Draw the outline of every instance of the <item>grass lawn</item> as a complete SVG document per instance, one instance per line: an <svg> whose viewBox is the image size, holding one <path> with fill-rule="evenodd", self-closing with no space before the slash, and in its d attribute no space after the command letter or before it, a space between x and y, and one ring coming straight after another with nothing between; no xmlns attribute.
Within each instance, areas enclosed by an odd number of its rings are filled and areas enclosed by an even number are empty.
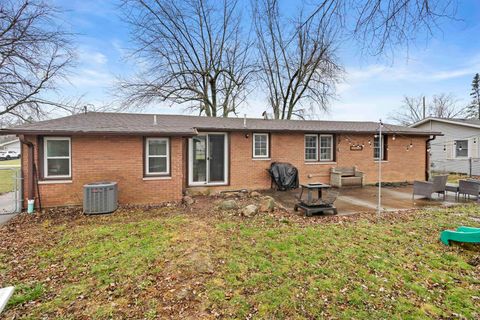
<svg viewBox="0 0 480 320"><path fill-rule="evenodd" d="M123 210L112 215L86 217L73 212L55 213L43 217L19 216L12 224L0 228L0 286L15 285L17 290L7 308L6 317L31 318L49 317L62 319L157 318L206 318L305 319L319 318L358 319L402 319L457 318L478 319L480 315L480 266L474 264L479 254L479 246L445 246L438 241L440 230L461 225L480 226L470 216L479 216L477 207L441 208L390 214L377 221L370 215L348 218L318 218L308 219L280 214L261 214L249 219L195 205L190 210L173 207L147 211Z"/></svg>
<svg viewBox="0 0 480 320"><path fill-rule="evenodd" d="M13 191L14 187L15 172L11 170L0 170L0 194L7 192ZM20 164L20 159L14 159L16 160L12 160L0 161L0 169L1 167L12 166L19 166ZM19 167L18 170L16 171L19 171Z"/></svg>

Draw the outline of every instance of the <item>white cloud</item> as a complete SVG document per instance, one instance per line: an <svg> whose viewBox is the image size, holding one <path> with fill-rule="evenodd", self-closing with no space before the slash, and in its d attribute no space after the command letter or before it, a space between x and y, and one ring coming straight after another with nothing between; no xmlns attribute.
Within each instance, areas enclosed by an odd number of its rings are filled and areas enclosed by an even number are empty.
<svg viewBox="0 0 480 320"><path fill-rule="evenodd" d="M90 49L91 48L85 47L81 47L77 52L77 57L80 64L87 65L95 65L97 66L101 65L105 65L108 63L108 59L106 55L98 51Z"/></svg>
<svg viewBox="0 0 480 320"><path fill-rule="evenodd" d="M68 80L70 81L72 85L78 88L85 87L93 87L98 88L107 87L113 84L115 77L108 72L101 71L93 69L88 68L84 68L77 71L74 75L70 76Z"/></svg>
<svg viewBox="0 0 480 320"><path fill-rule="evenodd" d="M438 66L415 63L399 65L392 67L384 66L376 64L369 65L363 68L351 68L347 67L346 80L352 86L356 83L372 79L376 80L380 79L384 81L393 81L406 80L411 82L422 81L432 82L448 80L475 74L475 70L480 69L480 62L475 58L462 63L455 67L438 71Z"/></svg>
<svg viewBox="0 0 480 320"><path fill-rule="evenodd" d="M375 77L379 75L385 74L388 68L384 66L380 65L374 64L368 66L364 68L348 68L347 66L347 74L346 78L349 80L353 81L369 79Z"/></svg>
<svg viewBox="0 0 480 320"><path fill-rule="evenodd" d="M92 54L90 58L91 58L94 63L99 64L106 64L107 62L107 57L103 54L99 52L96 52Z"/></svg>

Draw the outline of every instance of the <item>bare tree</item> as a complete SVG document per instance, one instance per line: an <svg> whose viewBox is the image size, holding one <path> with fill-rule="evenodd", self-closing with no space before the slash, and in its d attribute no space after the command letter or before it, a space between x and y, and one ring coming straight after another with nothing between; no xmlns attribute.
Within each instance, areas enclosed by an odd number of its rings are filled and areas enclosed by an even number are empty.
<svg viewBox="0 0 480 320"><path fill-rule="evenodd" d="M396 122L407 126L422 120L424 117L449 118L455 118L465 116L465 108L459 107L458 102L459 101L454 95L442 93L433 96L432 100L429 104L425 104L425 111L423 103L424 96L412 97L404 96L403 103L399 111L397 111L390 115L390 119Z"/></svg>
<svg viewBox="0 0 480 320"><path fill-rule="evenodd" d="M388 50L394 51L397 46L403 45L407 46L421 34L428 38L434 35L435 30L440 29L440 23L446 19L450 20L455 18L457 12L458 0L317 0L316 4L304 23L318 16L324 14L326 9L330 8L331 15L339 17L338 21L341 25L344 34L357 40L362 50L378 56Z"/></svg>
<svg viewBox="0 0 480 320"><path fill-rule="evenodd" d="M43 113L48 106L52 107L65 108L63 104L49 100L45 95L46 91L55 89L56 81L63 76L66 69L71 63L73 57L69 42L69 35L58 27L55 17L58 11L42 1L16 0L6 0L0 2L0 116L10 115L25 120Z"/></svg>
<svg viewBox="0 0 480 320"><path fill-rule="evenodd" d="M241 29L241 15L237 0L181 0L177 1L157 0L124 0L125 19L133 28L133 38L137 46L132 55L140 60L142 69L134 78L120 82L124 100L124 105L140 107L154 102L163 101L182 104L207 116L227 116L232 113L236 113L237 106L244 101L249 78L254 68L249 58L250 43L247 36Z"/></svg>
<svg viewBox="0 0 480 320"><path fill-rule="evenodd" d="M429 116L433 117L442 118L461 118L465 116L466 107L459 107L459 100L452 94L441 93L433 96L431 105L429 103Z"/></svg>
<svg viewBox="0 0 480 320"><path fill-rule="evenodd" d="M413 97L404 96L400 110L395 112L389 116L390 119L397 123L407 126L422 120L424 112L423 107L423 96Z"/></svg>
<svg viewBox="0 0 480 320"><path fill-rule="evenodd" d="M276 119L290 119L294 117L304 118L307 103L315 105L314 109L326 110L328 101L335 94L335 85L341 73L341 67L336 63L335 48L332 40L335 31L330 22L331 8L311 19L305 22L301 10L298 14L295 21L291 22L280 14L279 6L277 0L263 0L257 2L254 8L254 19L260 65L259 77L264 85L264 89L268 92L268 102Z"/></svg>

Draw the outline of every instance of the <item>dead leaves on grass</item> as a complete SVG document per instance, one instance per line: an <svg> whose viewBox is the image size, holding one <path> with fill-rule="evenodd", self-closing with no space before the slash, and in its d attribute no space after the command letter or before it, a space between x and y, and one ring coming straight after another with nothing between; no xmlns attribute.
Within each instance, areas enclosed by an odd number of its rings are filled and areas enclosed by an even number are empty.
<svg viewBox="0 0 480 320"><path fill-rule="evenodd" d="M112 215L98 216L84 216L79 209L61 209L49 211L36 215L21 215L1 229L0 256L7 271L0 272L1 285L22 283L30 287L41 285L44 289L41 295L19 304L7 310L7 316L31 314L45 314L52 317L71 315L78 319L86 319L96 314L100 318L198 318L221 317L226 315L216 305L210 304L206 284L219 278L226 264L225 257L219 257L217 251L221 248L228 249L230 238L218 230L218 224L230 225L226 232L230 235L238 232L239 226L249 226L274 230L284 226L303 228L334 224L346 228L355 228L356 223L368 223L374 225L378 223L396 225L422 218L428 224L428 212L412 210L382 214L380 220L372 212L348 216L320 216L311 218L284 210L277 210L271 213L262 213L252 218L244 218L231 212L219 210L211 205L217 199L210 197L197 197L195 203L187 208L171 205L165 208L151 207L144 210L137 208L122 209ZM54 259L45 255L50 249L62 246L67 249L76 244L65 238L64 234L75 234L79 229L117 224L156 220L162 221L168 216L181 216L186 218L170 241L170 246L166 253L150 263L145 273L130 278L117 273L113 282L103 284L88 271L73 273L71 268L64 265L61 257ZM361 283L351 283L359 286L367 295L382 296L398 300L398 290L402 290L402 286L373 290L366 281ZM224 299L228 302L240 294L224 283L225 291ZM319 291L318 296L327 303L334 303L334 296ZM424 287L433 291L441 289L439 282L427 281ZM300 300L310 293L307 284L296 292ZM247 318L257 316L259 311L255 303L246 314ZM346 286L338 294L346 298L356 287ZM259 289L242 288L241 294L248 296L257 294ZM425 300L421 307L428 313L434 314L434 310ZM255 199L240 198L241 206L254 203ZM420 267L415 264L409 264L404 267L417 273ZM461 254L462 248L453 247L444 249ZM420 233L412 231L411 237L417 239L425 236ZM255 237L248 237L250 247L257 245ZM390 228L384 236L395 238ZM431 230L433 225L426 225L424 230ZM291 276L295 278L297 270L292 270ZM473 263L478 266L478 260L471 259ZM448 209L445 214L451 213L455 209ZM46 265L44 261L55 261ZM109 239L110 235L105 235L105 240Z"/></svg>

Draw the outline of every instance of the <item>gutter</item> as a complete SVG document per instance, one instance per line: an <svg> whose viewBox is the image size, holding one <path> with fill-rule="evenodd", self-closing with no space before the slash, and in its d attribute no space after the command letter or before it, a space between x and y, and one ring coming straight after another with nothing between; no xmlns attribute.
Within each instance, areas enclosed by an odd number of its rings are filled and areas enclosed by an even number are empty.
<svg viewBox="0 0 480 320"><path fill-rule="evenodd" d="M192 137L198 135L198 132L248 132L255 131L276 133L274 132L305 133L325 133L348 134L375 134L377 131L365 130L353 130L333 129L331 130L310 128L306 129L292 128L262 128L258 127L252 128L244 128L197 126L188 131L129 131L100 131L94 130L90 131L76 130L65 130L19 129L21 128L0 129L0 135L5 134L30 135L43 135L47 136L62 135L88 135L111 136L149 136L153 137L158 136L173 136ZM441 132L421 131L417 129L419 131L407 131L401 130L388 132L387 134L396 134L414 136L427 136L434 135L439 136L443 135Z"/></svg>
<svg viewBox="0 0 480 320"><path fill-rule="evenodd" d="M60 130L30 130L26 129L24 130L12 128L13 129L0 129L0 135L14 134L21 135L43 135L47 136L64 135L70 136L71 135L86 135L109 136L149 136L153 137L157 136L161 137L168 136L182 136L189 137L197 135L196 131L180 132L157 132L159 131L152 132L148 131L136 132L130 132L108 131L82 131Z"/></svg>
<svg viewBox="0 0 480 320"><path fill-rule="evenodd" d="M28 185L27 192L28 200L33 200L34 198L34 146L32 142L28 141L26 141L24 135L20 135L19 138L20 142L28 147Z"/></svg>

